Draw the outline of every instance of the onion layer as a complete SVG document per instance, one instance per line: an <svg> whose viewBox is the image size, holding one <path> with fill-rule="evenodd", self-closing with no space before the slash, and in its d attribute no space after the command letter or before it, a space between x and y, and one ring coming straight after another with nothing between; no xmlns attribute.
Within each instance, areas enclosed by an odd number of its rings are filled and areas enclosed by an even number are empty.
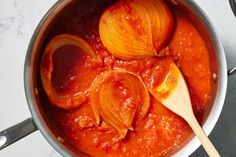
<svg viewBox="0 0 236 157"><path fill-rule="evenodd" d="M119 133L121 138L125 137L128 130L133 130L132 124L135 116L139 117L144 117L148 110L150 101L148 90L142 81L139 77L131 73L124 71L108 71L102 73L92 85L90 91L90 100L95 114L97 126L100 122L100 115L106 122L110 124L115 128L116 128Z"/></svg>
<svg viewBox="0 0 236 157"><path fill-rule="evenodd" d="M158 55L158 51L163 47L172 29L173 22L173 18L169 9L167 5L164 0L123 0L118 2L106 10L103 14L100 20L99 29L100 36L103 44L115 57L128 60L128 59L139 58Z"/></svg>
<svg viewBox="0 0 236 157"><path fill-rule="evenodd" d="M70 109L78 106L85 101L85 96L81 93L85 91L82 91L78 90L73 95L69 94L60 94L54 87L52 81L52 74L55 69L53 68L55 68L53 64L53 54L59 50L60 49L66 47L72 47L76 48L76 52L78 51L80 58L96 58L96 57L92 49L88 44L87 42L80 38L76 36L68 34L62 34L64 35L59 35L54 37L47 46L42 57L40 71L42 83L48 97L52 104L64 109ZM74 81L75 77L82 76L83 78L83 75L79 75L75 74L77 75L68 79L70 80L66 80L67 82ZM72 51L66 51L66 53L70 53ZM86 66L84 69L87 68ZM60 78L55 78L58 79Z"/></svg>

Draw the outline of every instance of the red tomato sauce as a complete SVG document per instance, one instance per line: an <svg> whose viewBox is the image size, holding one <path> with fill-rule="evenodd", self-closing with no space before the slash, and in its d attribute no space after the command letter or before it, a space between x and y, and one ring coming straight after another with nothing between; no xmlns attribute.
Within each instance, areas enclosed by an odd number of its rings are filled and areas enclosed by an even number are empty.
<svg viewBox="0 0 236 157"><path fill-rule="evenodd" d="M69 46L65 46L61 48L54 54L53 55L53 63L52 82L53 86L59 95L65 95L63 94L74 95L78 89L82 88L86 90L86 88L88 89L91 83L91 82L86 83L82 84L76 82L87 82L85 79L89 76L91 76L92 68L91 66L87 65L89 60L87 56L82 54L80 49L79 51L77 47ZM88 87L81 87L81 85L86 86ZM65 53L69 51L71 53Z"/></svg>
<svg viewBox="0 0 236 157"><path fill-rule="evenodd" d="M60 67L61 71L60 70L53 73L53 83L55 87L66 87L60 92L73 91L76 81L67 86L63 79L67 79L76 73L80 77L79 81L85 83L86 87L90 85L94 78L90 77L90 72L96 69L95 75L106 70L123 69L134 73L140 76L146 85L155 86L162 82L169 68L165 63L172 58L180 68L186 80L188 85L195 114L200 123L208 101L211 88L210 77L211 73L208 52L203 39L189 19L178 10L173 11L173 15L175 19L175 28L173 34L170 38L169 47L170 47L172 56L160 58L148 58L129 61L125 61L117 59L108 52L101 42L98 31L98 25L100 16L107 4L102 5L95 1L91 6L87 6L88 10L79 8L72 10L51 34L52 37L57 34L68 33L78 35L86 40L91 46L95 52L99 61L93 64L93 70L86 69L92 64L86 64L86 60L82 59L78 61L82 68L72 68L78 62L73 59L77 55L75 49L73 49L73 54L63 58L63 51L68 51L71 49L63 49L55 55L53 62L57 65L56 69ZM133 124L134 131L129 131L124 140L117 140L119 137L117 130L103 120L100 126L96 126L94 122L95 117L90 103L88 93L85 93L88 97L85 103L73 110L67 111L60 109L49 103L45 103L44 107L47 113L57 127L63 134L66 139L78 149L92 156L127 156L131 157L136 156L161 156L165 154L170 153L175 149L182 146L191 136L192 133L190 128L184 120L167 109L158 102L152 96L150 107L148 113L143 119L135 120ZM59 65L58 62L62 62L61 57L66 64Z"/></svg>

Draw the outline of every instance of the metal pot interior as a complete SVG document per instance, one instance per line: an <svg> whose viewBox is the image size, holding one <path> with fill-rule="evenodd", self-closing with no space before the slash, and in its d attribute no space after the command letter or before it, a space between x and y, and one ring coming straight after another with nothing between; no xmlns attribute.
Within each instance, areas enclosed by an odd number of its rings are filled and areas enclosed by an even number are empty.
<svg viewBox="0 0 236 157"><path fill-rule="evenodd" d="M64 156L87 156L85 154L76 149L67 141L61 140L63 135L47 114L43 105L48 100L42 99L42 95L40 91L43 91L40 79L39 67L41 58L46 44L51 31L60 21L68 15L73 8L79 5L83 5L85 1L73 0L69 0L65 1L58 1L45 16L40 23L35 32L30 43L26 57L24 78L26 95L29 107L34 120L37 126L43 135L56 150ZM206 128L207 135L212 130L218 118L223 105L224 97L225 99L226 83L226 66L224 54L221 44L215 32L206 16L193 1L189 0L190 1L177 0L179 1L170 1L171 4L183 10L190 19L204 39L210 54L209 54L211 63L210 67L213 75L212 78L212 91L210 103L212 107L209 112L204 115L204 121L202 122ZM186 145L177 150L177 156L186 156L192 153L192 152L201 144L191 137ZM90 1L86 1L86 3L90 3Z"/></svg>

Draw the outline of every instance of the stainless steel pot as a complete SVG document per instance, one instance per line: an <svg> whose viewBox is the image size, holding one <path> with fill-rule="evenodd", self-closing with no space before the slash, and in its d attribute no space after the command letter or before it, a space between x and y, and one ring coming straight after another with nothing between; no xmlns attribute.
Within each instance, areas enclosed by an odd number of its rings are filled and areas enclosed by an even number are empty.
<svg viewBox="0 0 236 157"><path fill-rule="evenodd" d="M37 130L39 130L48 142L63 156L87 156L87 155L73 148L70 144L65 141L61 140L61 136L59 131L55 129L53 125L49 120L42 107L43 102L39 99L38 90L39 66L40 61L44 47L43 46L46 38L49 32L57 22L60 17L76 3L80 3L80 0L68 0L64 1L60 0L47 13L42 20L35 31L30 43L25 60L24 78L25 92L29 107L32 117L12 127L0 132L0 150L4 148L25 136ZM193 23L197 26L198 30L206 41L208 49L210 50L211 68L214 74L212 78L215 82L213 86L211 103L213 104L211 111L205 119L203 127L208 135L211 132L217 121L221 112L224 102L227 85L227 71L225 55L222 45L216 33L214 28L206 15L193 0L170 0L170 3L172 3L178 7L182 8L189 16ZM194 152L200 145L199 141L195 137L192 140L177 152L176 151L175 156L187 156ZM232 75L236 71L236 67L228 71L228 75Z"/></svg>
<svg viewBox="0 0 236 157"><path fill-rule="evenodd" d="M234 0L229 0L230 5L235 16L236 16L236 1Z"/></svg>

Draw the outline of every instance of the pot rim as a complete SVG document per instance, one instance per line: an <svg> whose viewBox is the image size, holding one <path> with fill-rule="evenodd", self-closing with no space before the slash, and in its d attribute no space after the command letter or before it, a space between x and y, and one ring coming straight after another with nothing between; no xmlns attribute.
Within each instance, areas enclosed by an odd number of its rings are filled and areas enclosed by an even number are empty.
<svg viewBox="0 0 236 157"><path fill-rule="evenodd" d="M207 15L199 5L193 0L189 0L185 2L189 6L191 6L191 11L193 11L197 13L199 18L200 18L201 22L203 22L208 31L209 35L210 33L211 38L215 44L216 52L217 57L219 66L217 79L219 83L218 84L217 91L214 102L212 106L213 106L209 115L207 119L203 125L203 128L208 137L208 135L209 135L215 126L218 120L222 110L224 103L226 95L227 87L227 77L228 79L227 72L227 66L225 54L223 46L219 38L219 36L213 24ZM176 157L190 156L201 144L197 137L195 136L190 142L175 154L173 155ZM181 1L183 0L178 0Z"/></svg>
<svg viewBox="0 0 236 157"><path fill-rule="evenodd" d="M35 91L32 80L32 64L33 66L32 57L32 51L34 50L34 46L36 39L41 32L42 34L42 26L45 30L44 24L49 18L53 19L56 14L64 7L71 3L74 0L69 0L65 1L57 1L50 9L42 19L38 25L32 37L27 51L24 68L24 83L25 93L29 109L33 119L36 125L44 137L50 144L52 146L63 156L68 157L77 155L75 154L61 143L54 137L52 132L50 131L39 110L36 106L37 101L35 94L38 94ZM218 35L213 25L210 21L206 13L192 0L188 0L186 3L190 6L192 10L198 14L198 16L207 29L209 33L212 38L212 40L215 44L216 54L218 61L219 66L218 75L218 84L217 91L212 109L206 121L203 126L203 128L208 136L212 131L219 117L222 110L226 94L227 86L227 68L226 59L223 47ZM200 145L200 143L196 137L195 137L182 148L173 155L177 157L188 156L194 152ZM179 1L181 2L183 0L178 0L175 2Z"/></svg>

